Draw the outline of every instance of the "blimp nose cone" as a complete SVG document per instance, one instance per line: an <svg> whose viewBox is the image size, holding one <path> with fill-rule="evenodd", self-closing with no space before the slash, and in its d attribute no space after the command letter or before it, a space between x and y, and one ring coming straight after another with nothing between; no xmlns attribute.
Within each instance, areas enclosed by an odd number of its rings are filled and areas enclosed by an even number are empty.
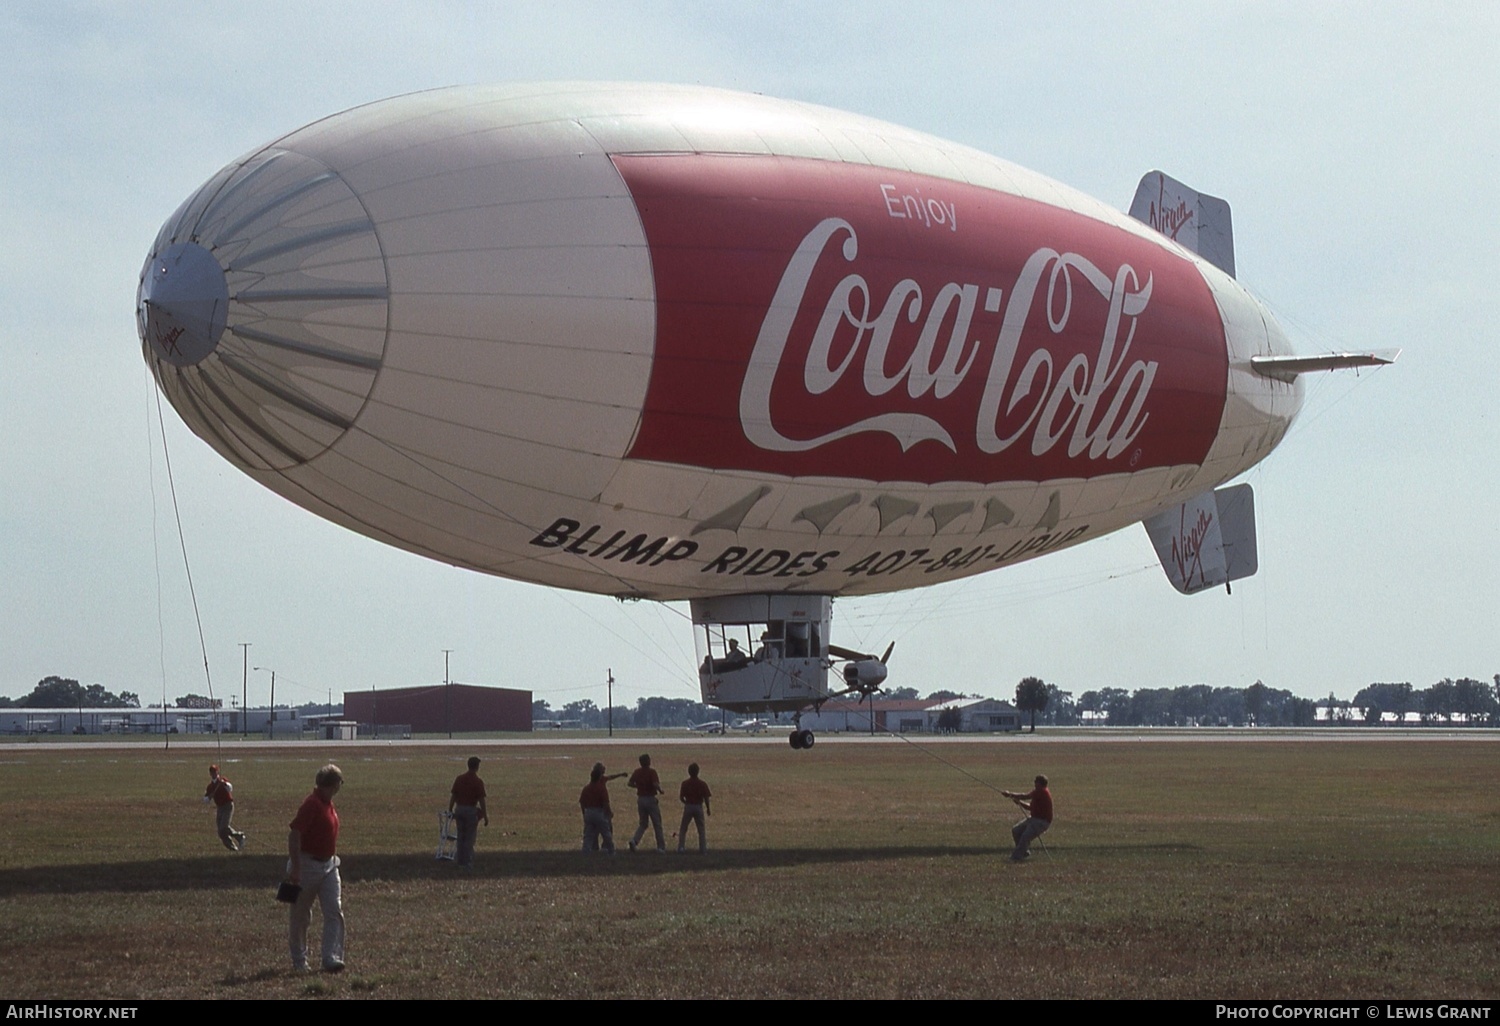
<svg viewBox="0 0 1500 1026"><path fill-rule="evenodd" d="M179 367L196 365L215 350L226 326L229 292L224 270L209 251L195 242L177 242L149 260L142 276L138 315L143 340L159 358Z"/></svg>
<svg viewBox="0 0 1500 1026"><path fill-rule="evenodd" d="M143 353L166 397L192 429L233 462L248 470L283 470L313 460L333 447L353 426L370 395L382 364L387 334L389 285L378 233L357 193L337 172L312 155L270 147L224 169L192 195L162 227L141 274L136 312Z"/></svg>

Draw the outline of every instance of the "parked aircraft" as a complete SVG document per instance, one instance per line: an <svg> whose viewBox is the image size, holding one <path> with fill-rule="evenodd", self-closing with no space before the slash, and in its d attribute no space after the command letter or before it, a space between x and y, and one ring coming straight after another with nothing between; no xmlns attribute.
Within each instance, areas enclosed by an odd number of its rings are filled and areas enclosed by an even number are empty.
<svg viewBox="0 0 1500 1026"><path fill-rule="evenodd" d="M145 356L162 390L191 429L241 470L295 503L369 537L481 573L637 599L690 600L703 701L740 713L799 711L840 693L878 690L889 658L830 645L832 598L924 586L1017 564L1143 521L1174 586L1189 594L1255 573L1257 560L1250 486L1220 487L1271 453L1301 407L1305 373L1391 362L1394 352L1296 356L1270 313L1236 280L1229 205L1154 171L1143 177L1129 216L997 157L897 126L816 106L696 87L580 83L438 90L355 107L255 148L209 179L164 224L141 273L136 312Z"/></svg>

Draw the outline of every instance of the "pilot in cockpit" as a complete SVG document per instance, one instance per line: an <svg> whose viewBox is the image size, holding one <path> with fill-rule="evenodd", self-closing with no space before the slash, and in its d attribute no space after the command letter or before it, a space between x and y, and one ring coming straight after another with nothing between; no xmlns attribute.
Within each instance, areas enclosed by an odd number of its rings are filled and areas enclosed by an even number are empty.
<svg viewBox="0 0 1500 1026"><path fill-rule="evenodd" d="M728 649L723 661L725 669L735 669L747 665L750 661L744 651L739 648L738 640L731 638L728 642Z"/></svg>

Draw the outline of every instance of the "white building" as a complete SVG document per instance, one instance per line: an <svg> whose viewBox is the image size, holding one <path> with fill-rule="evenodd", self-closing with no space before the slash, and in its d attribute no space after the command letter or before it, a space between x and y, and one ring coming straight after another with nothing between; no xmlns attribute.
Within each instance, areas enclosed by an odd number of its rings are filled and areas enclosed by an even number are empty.
<svg viewBox="0 0 1500 1026"><path fill-rule="evenodd" d="M202 734L247 732L266 735L273 720L269 709L135 708L45 708L12 707L0 709L0 735L146 734ZM307 724L297 709L277 708L274 715L274 735L278 737L301 737Z"/></svg>
<svg viewBox="0 0 1500 1026"><path fill-rule="evenodd" d="M946 710L957 710L959 714L958 733L984 733L1018 731L1023 727L1023 714L1009 702L993 699L959 698L936 704L927 710L931 730L939 731L938 722Z"/></svg>

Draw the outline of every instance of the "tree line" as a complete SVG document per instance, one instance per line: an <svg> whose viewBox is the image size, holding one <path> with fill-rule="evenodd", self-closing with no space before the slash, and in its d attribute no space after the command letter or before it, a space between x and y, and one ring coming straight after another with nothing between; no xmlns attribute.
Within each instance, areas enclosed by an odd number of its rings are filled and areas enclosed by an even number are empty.
<svg viewBox="0 0 1500 1026"><path fill-rule="evenodd" d="M82 685L76 679L48 676L40 681L28 695L16 698L0 695L0 708L31 708L36 709L161 708L160 701L143 707L138 694L127 691L112 693L99 684ZM193 693L175 698L173 706L179 709L219 709L223 707L223 699L213 699ZM328 708L325 703L308 702L291 707L299 710L320 713Z"/></svg>
<svg viewBox="0 0 1500 1026"><path fill-rule="evenodd" d="M1131 692L1118 687L1089 690L1076 697L1032 676L1017 684L1015 705L1046 725L1066 725L1086 723L1129 726L1334 726L1357 723L1372 724L1408 722L1408 714L1416 714L1422 723L1464 723L1476 726L1500 726L1500 677L1498 673L1490 684L1469 678L1444 679L1423 690L1406 683L1378 683L1365 686L1351 701L1304 699L1282 689L1270 688L1260 681L1244 688L1187 685L1171 688L1144 688ZM1319 708L1328 710L1320 719Z"/></svg>
<svg viewBox="0 0 1500 1026"><path fill-rule="evenodd" d="M1465 723L1478 726L1500 726L1500 676L1490 681L1445 678L1424 689L1405 683L1370 683L1349 700L1299 698L1287 690L1270 688L1260 681L1244 688L1191 685L1130 690L1119 688L1090 689L1076 696L1036 677L1024 677L1016 687L1014 705L1031 716L1031 725L1105 724L1112 726L1329 726L1407 722L1414 716L1424 723ZM634 706L599 707L590 699L579 699L554 710L545 699L532 702L532 719L577 721L581 727L602 728L611 721L619 728L676 728L722 718L721 709L689 699L655 696L638 698ZM32 692L17 699L0 696L0 708L141 708L138 694L126 691L113 694L97 683L84 686L74 679L49 676L38 682ZM176 700L179 708L211 708L219 703L191 693ZM921 697L916 687L904 686L882 692L886 699L917 699ZM939 689L924 696L930 701L986 697ZM320 712L325 706L307 703L306 709ZM1318 708L1328 710L1320 719Z"/></svg>
<svg viewBox="0 0 1500 1026"><path fill-rule="evenodd" d="M1414 689L1410 683L1377 683L1366 686L1349 702L1340 702L1329 695L1330 715L1337 709L1345 721L1361 718L1366 724L1380 724L1386 714L1392 714L1394 722L1405 722L1414 713L1423 723L1463 721L1482 725L1500 725L1500 674L1496 674L1491 684L1468 678L1442 680L1425 689Z"/></svg>
<svg viewBox="0 0 1500 1026"><path fill-rule="evenodd" d="M108 691L100 684L81 685L77 680L55 676L48 676L40 681L30 693L17 699L0 695L0 708L140 708L140 700L136 693L125 691L115 694Z"/></svg>

